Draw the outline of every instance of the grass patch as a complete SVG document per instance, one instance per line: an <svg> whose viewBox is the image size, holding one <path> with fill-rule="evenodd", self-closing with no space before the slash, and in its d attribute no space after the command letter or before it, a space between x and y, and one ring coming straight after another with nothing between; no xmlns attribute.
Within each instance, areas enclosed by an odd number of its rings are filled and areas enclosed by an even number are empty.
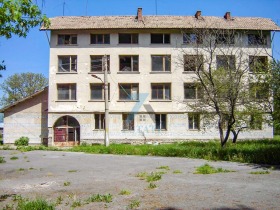
<svg viewBox="0 0 280 210"><path fill-rule="evenodd" d="M170 170L169 166L161 166L159 167L155 168L157 169L161 169Z"/></svg>
<svg viewBox="0 0 280 210"><path fill-rule="evenodd" d="M112 202L113 196L110 194L103 194L105 195L99 194L95 194L91 195L86 201L89 203L92 202L103 202L108 203Z"/></svg>
<svg viewBox="0 0 280 210"><path fill-rule="evenodd" d="M19 168L18 171L25 171L25 169L23 168Z"/></svg>
<svg viewBox="0 0 280 210"><path fill-rule="evenodd" d="M182 143L162 144L156 146L152 145L138 145L116 144L112 144L108 147L101 145L82 145L71 148L67 151L79 152L83 152L97 154L110 154L133 155L165 156L166 157L182 157L195 158L218 161L218 160L238 162L261 164L280 165L280 138L276 138L273 140L269 140L239 141L235 144L228 142L225 148L221 148L219 141L211 141L207 142L191 141Z"/></svg>
<svg viewBox="0 0 280 210"><path fill-rule="evenodd" d="M11 160L15 160L20 159L18 157L14 156L9 159Z"/></svg>
<svg viewBox="0 0 280 210"><path fill-rule="evenodd" d="M82 203L79 199L78 201L74 201L71 206L72 208L81 207L82 205Z"/></svg>
<svg viewBox="0 0 280 210"><path fill-rule="evenodd" d="M207 164L205 164L201 166L196 168L196 170L194 174L207 174L220 173L224 173L233 172L235 171L228 170L221 168L215 168L206 163Z"/></svg>
<svg viewBox="0 0 280 210"><path fill-rule="evenodd" d="M23 199L19 200L17 209L20 210L32 210L30 209L39 210L53 210L55 209L55 205L51 203L48 203L46 200L42 199L38 198L40 199L33 200Z"/></svg>
<svg viewBox="0 0 280 210"><path fill-rule="evenodd" d="M68 170L69 173L74 173L78 171L79 170Z"/></svg>
<svg viewBox="0 0 280 210"><path fill-rule="evenodd" d="M121 195L130 195L132 193L128 190L122 189L124 190L120 190L122 191L118 194Z"/></svg>
<svg viewBox="0 0 280 210"><path fill-rule="evenodd" d="M140 201L138 200L132 200L130 204L129 204L127 209L135 209L139 207L140 205Z"/></svg>
<svg viewBox="0 0 280 210"><path fill-rule="evenodd" d="M183 172L179 170L175 170L174 169L173 174L181 174Z"/></svg>
<svg viewBox="0 0 280 210"><path fill-rule="evenodd" d="M0 163L5 163L6 162L4 157L1 157L0 155Z"/></svg>
<svg viewBox="0 0 280 210"><path fill-rule="evenodd" d="M262 174L270 174L270 172L266 170L262 171L257 171L251 172L248 174L253 174L257 175Z"/></svg>
<svg viewBox="0 0 280 210"><path fill-rule="evenodd" d="M147 176L148 175L147 172L138 172L140 173L136 174L136 177L141 178L139 179L144 180Z"/></svg>
<svg viewBox="0 0 280 210"><path fill-rule="evenodd" d="M62 196L58 196L56 200L55 205L57 206L61 204L62 204L63 200Z"/></svg>
<svg viewBox="0 0 280 210"><path fill-rule="evenodd" d="M70 186L71 183L67 181L68 182L64 182L64 186Z"/></svg>
<svg viewBox="0 0 280 210"><path fill-rule="evenodd" d="M157 186L155 183L151 182L150 182L148 186L149 189L153 189L158 187Z"/></svg>
<svg viewBox="0 0 280 210"><path fill-rule="evenodd" d="M160 172L151 172L150 174L146 176L146 181L148 182L152 182L160 180L162 177L162 173Z"/></svg>

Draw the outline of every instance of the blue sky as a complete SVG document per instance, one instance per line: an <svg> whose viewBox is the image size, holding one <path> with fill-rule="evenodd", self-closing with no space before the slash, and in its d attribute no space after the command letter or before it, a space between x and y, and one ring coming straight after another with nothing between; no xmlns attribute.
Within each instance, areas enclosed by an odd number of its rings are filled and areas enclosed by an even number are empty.
<svg viewBox="0 0 280 210"><path fill-rule="evenodd" d="M197 10L201 10L203 16L223 16L226 11L230 11L232 16L265 17L270 18L280 25L280 0L157 0L157 10L156 9L156 0L70 0L45 0L43 6L43 11L48 17L63 16L63 4L64 6L64 16L70 16L93 15L136 15L137 7L143 7L143 15L155 15L157 11L157 15L194 15ZM48 78L49 58L49 48L47 40L46 33L37 27L31 30L26 38L19 38L15 36L7 41L4 37L0 38L0 60L5 60L7 71L1 72L3 76L0 80L0 84L9 76L15 73L28 72L42 73ZM274 39L274 56L280 60L280 32L277 32ZM40 0L37 1L41 7ZM0 90L0 96L3 94Z"/></svg>

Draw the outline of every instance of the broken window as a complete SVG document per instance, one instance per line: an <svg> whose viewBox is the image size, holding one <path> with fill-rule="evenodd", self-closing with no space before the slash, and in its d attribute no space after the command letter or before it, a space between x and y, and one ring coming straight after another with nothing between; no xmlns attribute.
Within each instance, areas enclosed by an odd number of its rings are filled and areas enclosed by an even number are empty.
<svg viewBox="0 0 280 210"><path fill-rule="evenodd" d="M268 65L268 60L267 56L249 56L249 70L250 72L254 72L258 73L267 71Z"/></svg>
<svg viewBox="0 0 280 210"><path fill-rule="evenodd" d="M139 84L119 84L119 99L122 100L139 100Z"/></svg>
<svg viewBox="0 0 280 210"><path fill-rule="evenodd" d="M185 55L184 58L184 71L187 72L202 70L203 70L203 56L201 55Z"/></svg>
<svg viewBox="0 0 280 210"><path fill-rule="evenodd" d="M95 129L98 130L104 130L105 120L105 114L96 114L94 115L95 119Z"/></svg>
<svg viewBox="0 0 280 210"><path fill-rule="evenodd" d="M198 99L202 98L202 87L200 85L193 83L188 83L184 84L184 99Z"/></svg>
<svg viewBox="0 0 280 210"><path fill-rule="evenodd" d="M224 44L233 45L235 42L235 38L234 34L230 34L226 33L227 34L219 33L221 34L217 34L216 37L216 44Z"/></svg>
<svg viewBox="0 0 280 210"><path fill-rule="evenodd" d="M151 34L151 44L170 44L170 34Z"/></svg>
<svg viewBox="0 0 280 210"><path fill-rule="evenodd" d="M100 72L104 71L105 66L103 69L104 63L103 65L104 59L103 61L104 55L94 55L92 56L91 57L91 72ZM108 69L106 70L110 71L110 57L111 56L107 55L107 63Z"/></svg>
<svg viewBox="0 0 280 210"><path fill-rule="evenodd" d="M69 35L58 35L58 45L72 45L77 44L77 34L73 34Z"/></svg>
<svg viewBox="0 0 280 210"><path fill-rule="evenodd" d="M248 34L248 45L252 46L263 45L267 45L267 39L266 35L254 34Z"/></svg>
<svg viewBox="0 0 280 210"><path fill-rule="evenodd" d="M91 44L110 44L110 34L91 34Z"/></svg>
<svg viewBox="0 0 280 210"><path fill-rule="evenodd" d="M216 55L217 69L221 69L222 68L226 70L234 70L236 69L235 64L235 56L233 55L218 55L217 57Z"/></svg>
<svg viewBox="0 0 280 210"><path fill-rule="evenodd" d="M104 85L102 84L92 84L90 85L91 93L91 100L105 100L105 96ZM108 101L110 98L110 84L108 84Z"/></svg>
<svg viewBox="0 0 280 210"><path fill-rule="evenodd" d="M150 56L152 57L152 71L170 71L171 69L171 56L169 55L164 55L166 56L160 55L154 55Z"/></svg>
<svg viewBox="0 0 280 210"><path fill-rule="evenodd" d="M123 33L125 34L119 34L119 44L138 44L138 34L129 34Z"/></svg>
<svg viewBox="0 0 280 210"><path fill-rule="evenodd" d="M58 100L76 100L76 84L57 84Z"/></svg>
<svg viewBox="0 0 280 210"><path fill-rule="evenodd" d="M190 33L185 33L187 34L183 34L183 43L186 44L202 44L203 42L202 36L196 35L198 34Z"/></svg>
<svg viewBox="0 0 280 210"><path fill-rule="evenodd" d="M153 84L151 85L152 91L152 99L155 100L171 100L171 84Z"/></svg>
<svg viewBox="0 0 280 210"><path fill-rule="evenodd" d="M135 72L139 71L139 66L138 64L139 56L135 56L136 55L132 56L121 56L119 57L120 61L120 71L122 71L127 72L125 71Z"/></svg>
<svg viewBox="0 0 280 210"><path fill-rule="evenodd" d="M200 127L200 115L197 113L189 113L188 118L189 129L192 130L198 130Z"/></svg>
<svg viewBox="0 0 280 210"><path fill-rule="evenodd" d="M122 114L123 128L123 130L134 130L134 114L132 113L128 113L130 114Z"/></svg>
<svg viewBox="0 0 280 210"><path fill-rule="evenodd" d="M155 121L156 126L156 130L167 130L166 123L167 125L166 120L166 114L155 114L155 119L156 123Z"/></svg>
<svg viewBox="0 0 280 210"><path fill-rule="evenodd" d="M58 72L77 72L77 56L58 56Z"/></svg>

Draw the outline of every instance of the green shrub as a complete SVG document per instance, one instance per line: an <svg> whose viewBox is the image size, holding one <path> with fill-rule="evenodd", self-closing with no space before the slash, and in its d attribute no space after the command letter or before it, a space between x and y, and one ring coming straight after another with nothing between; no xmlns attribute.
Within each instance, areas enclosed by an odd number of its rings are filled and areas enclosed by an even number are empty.
<svg viewBox="0 0 280 210"><path fill-rule="evenodd" d="M88 203L91 202L104 202L108 203L112 202L113 196L110 194L103 194L105 195L98 194L94 194L92 195L86 200Z"/></svg>
<svg viewBox="0 0 280 210"><path fill-rule="evenodd" d="M14 144L16 145L14 146L28 146L29 142L29 138L27 137L20 137L20 138L16 140Z"/></svg>
<svg viewBox="0 0 280 210"><path fill-rule="evenodd" d="M209 174L218 173L222 173L235 172L231 170L227 170L222 168L215 168L206 163L207 164L205 164L201 166L196 168L196 170L195 174Z"/></svg>
<svg viewBox="0 0 280 210"><path fill-rule="evenodd" d="M5 157L1 157L0 155L0 163L5 163L6 162L4 158Z"/></svg>
<svg viewBox="0 0 280 210"><path fill-rule="evenodd" d="M32 210L30 209L39 210L54 210L55 208L54 204L49 203L45 200L41 199L38 199L30 201L27 199L20 199L18 205L16 209L19 210Z"/></svg>

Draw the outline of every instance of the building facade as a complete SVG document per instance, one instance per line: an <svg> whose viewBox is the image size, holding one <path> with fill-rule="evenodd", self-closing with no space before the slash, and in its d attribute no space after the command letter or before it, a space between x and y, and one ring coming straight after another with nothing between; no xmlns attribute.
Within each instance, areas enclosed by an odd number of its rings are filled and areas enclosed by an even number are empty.
<svg viewBox="0 0 280 210"><path fill-rule="evenodd" d="M142 16L142 8L138 8L137 16L72 17L61 17L51 18L51 26L42 30L51 30L50 48L49 97L48 120L49 142L56 145L73 144L82 141L90 143L102 142L104 138L104 91L103 87L104 63L103 56L107 55L108 67L110 124L109 133L111 141L118 142L143 143L147 141L161 141L166 142L193 139L213 139L219 136L216 123L209 126L209 122L204 122L199 113L194 113L185 105L199 98L198 89L191 85L194 81L194 74L192 70L180 65L178 61L183 60L185 54L190 55L194 54L194 42L200 41L194 36L192 30L199 28L204 29L208 28L227 29L245 32L238 36L242 42L240 46L247 52L245 56L255 55L256 48L254 42L258 43L262 32L263 50L258 52L258 56L266 61L271 53L271 31L279 30L278 26L269 19L261 18L245 18L231 17L229 12L223 17L201 17L201 12L197 12L195 16ZM258 129L248 130L240 134L240 139L253 138L273 138L273 128L264 122ZM188 33L190 40L186 39L185 33L181 33L183 28ZM233 43L232 49L238 47ZM184 49L184 53L179 49ZM98 76L101 80L93 76Z"/></svg>

